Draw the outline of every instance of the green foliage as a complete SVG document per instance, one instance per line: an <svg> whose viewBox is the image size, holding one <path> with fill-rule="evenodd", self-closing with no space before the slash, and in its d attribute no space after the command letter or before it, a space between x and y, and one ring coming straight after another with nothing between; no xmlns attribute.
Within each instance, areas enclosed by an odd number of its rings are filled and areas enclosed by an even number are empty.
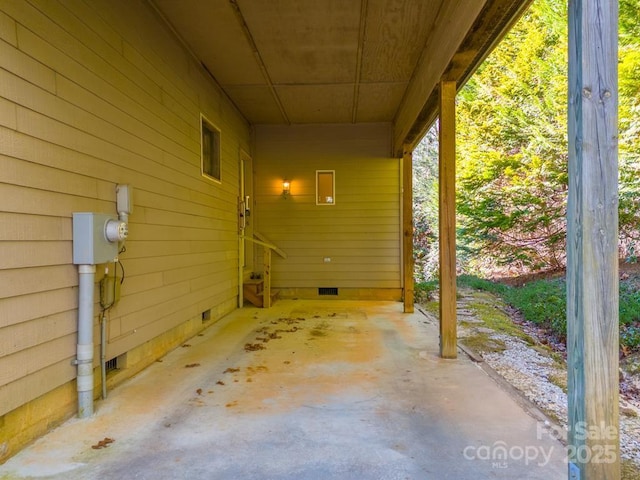
<svg viewBox="0 0 640 480"><path fill-rule="evenodd" d="M414 294L416 302L424 304L433 300L433 294L438 290L439 286L437 280L431 280L429 281L421 282L414 284Z"/></svg>
<svg viewBox="0 0 640 480"><path fill-rule="evenodd" d="M621 325L620 330L620 341L621 345L627 346L629 348L638 348L640 345L640 327L633 325Z"/></svg>
<svg viewBox="0 0 640 480"><path fill-rule="evenodd" d="M620 13L619 42L619 123L620 129L619 148L620 182L619 202L620 202L619 217L621 244L624 256L630 257L634 256L635 242L639 240L638 227L640 223L640 168L640 83L638 79L640 75L640 5L637 0L620 0L619 7Z"/></svg>
<svg viewBox="0 0 640 480"><path fill-rule="evenodd" d="M565 0L537 0L458 95L458 210L460 214L460 242L475 254L478 266L493 270L499 268L515 273L563 268L565 261L567 170L567 16ZM620 0L619 88L620 146L620 234L622 255L634 259L630 253L640 239L637 228L640 223L640 83L640 8L637 0Z"/></svg>
<svg viewBox="0 0 640 480"><path fill-rule="evenodd" d="M413 190L414 232L414 276L419 283L436 278L438 271L438 145L438 132L436 124L426 135L413 152Z"/></svg>
<svg viewBox="0 0 640 480"><path fill-rule="evenodd" d="M460 275L457 282L459 286L482 290L498 295L508 304L519 311L527 321L549 328L561 338L566 338L566 283L564 279L538 280L519 287L512 287L470 275ZM640 284L637 278L620 282L619 299L620 344L631 348L640 348Z"/></svg>
<svg viewBox="0 0 640 480"><path fill-rule="evenodd" d="M491 293L503 296L505 295L509 288L509 287L503 284L495 282L473 275L466 275L459 275L456 282L458 287L463 287L490 292Z"/></svg>
<svg viewBox="0 0 640 480"><path fill-rule="evenodd" d="M560 338L566 336L566 286L564 280L541 280L532 282L521 287L511 287L500 283L494 282L474 276L465 275L458 277L458 285L485 291L498 295L508 304L520 311L527 321L551 328Z"/></svg>
<svg viewBox="0 0 640 480"><path fill-rule="evenodd" d="M620 308L619 311L621 325L634 326L638 327L640 323L640 287L634 283L626 282L621 282L620 286L619 295Z"/></svg>
<svg viewBox="0 0 640 480"><path fill-rule="evenodd" d="M519 310L526 320L542 326L547 326L556 334L562 338L566 337L566 287L565 280L541 280L530 283L518 288L510 289L505 300L515 308Z"/></svg>
<svg viewBox="0 0 640 480"><path fill-rule="evenodd" d="M563 1L555 0L539 0L529 11L459 94L459 185L458 208L461 215L461 241L474 248L479 257L491 260L493 265L510 267L518 272L560 267L564 264L566 195L567 189L566 88L566 27L562 20Z"/></svg>

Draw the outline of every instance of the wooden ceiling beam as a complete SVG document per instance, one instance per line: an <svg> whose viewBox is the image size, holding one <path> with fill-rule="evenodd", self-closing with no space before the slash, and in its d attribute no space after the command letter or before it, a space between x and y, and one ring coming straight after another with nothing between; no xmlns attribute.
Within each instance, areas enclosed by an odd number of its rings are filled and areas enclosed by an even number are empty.
<svg viewBox="0 0 640 480"><path fill-rule="evenodd" d="M394 149L400 157L404 143L410 144L414 142L406 142L409 133L414 127L416 119L421 116L425 103L429 100L431 93L437 90L437 86L450 62L459 48L465 36L482 10L486 0L450 0L443 3L433 28L430 33L419 61L415 69L404 97L394 120Z"/></svg>
<svg viewBox="0 0 640 480"><path fill-rule="evenodd" d="M442 75L440 79L435 80L431 92L422 101L422 106L416 114L411 125L398 123L403 120L408 122L397 114L394 141L394 151L396 156L401 156L403 145L409 145L414 146L419 142L438 116L438 101L439 91L437 83L441 80L456 81L458 90L464 85L479 66L508 32L530 5L533 0L493 0L486 3L456 51L452 56L446 67L442 71ZM415 98L416 102L420 103L419 98ZM434 79L429 78L429 84Z"/></svg>

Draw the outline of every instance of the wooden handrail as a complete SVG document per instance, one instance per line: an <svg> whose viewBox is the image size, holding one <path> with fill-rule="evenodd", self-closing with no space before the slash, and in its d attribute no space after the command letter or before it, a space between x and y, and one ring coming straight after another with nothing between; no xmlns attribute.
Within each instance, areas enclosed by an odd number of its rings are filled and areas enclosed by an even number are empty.
<svg viewBox="0 0 640 480"><path fill-rule="evenodd" d="M261 246L264 247L264 251L263 266L264 270L263 285L263 308L270 308L271 304L271 279L270 275L271 267L271 252L273 251L283 258L287 258L287 254L262 235L254 231L254 238L241 235L240 238Z"/></svg>
<svg viewBox="0 0 640 480"><path fill-rule="evenodd" d="M265 242L254 238L245 236L241 236L242 239L247 240L251 242L262 246L270 249L274 250L278 249L278 247L270 243Z"/></svg>
<svg viewBox="0 0 640 480"><path fill-rule="evenodd" d="M281 257L285 259L289 256L282 250L278 247L270 240L262 234L258 232L253 232L254 237L258 239L260 241L269 244L270 248Z"/></svg>

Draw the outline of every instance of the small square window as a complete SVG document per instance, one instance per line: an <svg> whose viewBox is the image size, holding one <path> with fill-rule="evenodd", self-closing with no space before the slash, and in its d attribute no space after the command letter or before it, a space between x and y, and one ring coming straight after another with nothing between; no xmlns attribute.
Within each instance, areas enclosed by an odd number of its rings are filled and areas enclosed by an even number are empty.
<svg viewBox="0 0 640 480"><path fill-rule="evenodd" d="M335 205L335 170L316 170L316 205Z"/></svg>
<svg viewBox="0 0 640 480"><path fill-rule="evenodd" d="M201 140L202 144L201 167L202 174L207 177L217 181L221 180L220 130L217 128L203 116L201 116Z"/></svg>

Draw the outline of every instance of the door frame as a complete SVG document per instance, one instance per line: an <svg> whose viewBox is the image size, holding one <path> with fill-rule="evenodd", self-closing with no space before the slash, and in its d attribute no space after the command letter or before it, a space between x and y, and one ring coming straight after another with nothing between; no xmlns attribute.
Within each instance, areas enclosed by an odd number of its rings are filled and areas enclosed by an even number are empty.
<svg viewBox="0 0 640 480"><path fill-rule="evenodd" d="M243 293L243 284L246 278L248 278L254 266L254 252L253 243L248 245L244 238L246 236L253 236L254 216L255 214L253 192L253 161L251 156L244 149L240 149L239 158L239 180L238 213L238 307L242 308L244 302Z"/></svg>

